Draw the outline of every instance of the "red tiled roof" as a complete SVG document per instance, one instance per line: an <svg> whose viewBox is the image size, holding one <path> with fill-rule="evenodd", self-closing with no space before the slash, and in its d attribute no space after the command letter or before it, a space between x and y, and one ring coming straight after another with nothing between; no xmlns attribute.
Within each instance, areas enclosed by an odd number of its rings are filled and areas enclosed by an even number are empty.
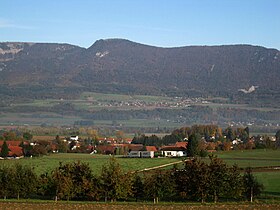
<svg viewBox="0 0 280 210"><path fill-rule="evenodd" d="M10 146L18 146L23 142L21 141L6 141L7 145ZM4 142L3 140L1 141L0 142L0 146L2 146Z"/></svg>
<svg viewBox="0 0 280 210"><path fill-rule="evenodd" d="M115 147L111 145L99 145L95 148L97 148L97 150L99 150L103 153L109 152L113 153L115 149Z"/></svg>
<svg viewBox="0 0 280 210"><path fill-rule="evenodd" d="M182 147L187 148L188 142L176 142L175 145L177 147Z"/></svg>
<svg viewBox="0 0 280 210"><path fill-rule="evenodd" d="M146 146L146 150L149 151L157 151L157 148L154 146Z"/></svg>
<svg viewBox="0 0 280 210"><path fill-rule="evenodd" d="M9 146L9 151L10 149L9 154L9 156L17 156L18 157L23 156L22 148L18 146Z"/></svg>
<svg viewBox="0 0 280 210"><path fill-rule="evenodd" d="M141 144L129 144L128 146L128 150L129 149L133 151L138 151L142 149L143 147L143 145Z"/></svg>

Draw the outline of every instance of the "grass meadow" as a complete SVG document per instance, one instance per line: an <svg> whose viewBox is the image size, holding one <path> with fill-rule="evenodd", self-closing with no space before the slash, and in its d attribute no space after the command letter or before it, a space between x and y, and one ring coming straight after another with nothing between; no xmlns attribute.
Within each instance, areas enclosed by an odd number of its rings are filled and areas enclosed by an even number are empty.
<svg viewBox="0 0 280 210"><path fill-rule="evenodd" d="M60 162L64 163L76 161L81 161L89 164L94 174L98 175L101 171L102 166L108 163L109 159L112 156L106 155L96 155L73 153L61 153L59 154L52 154L47 156L39 157L25 158L18 160L2 160L3 163L9 164L17 161L20 163L33 167L35 171L38 175L46 172L50 172L53 169L58 166ZM129 171L135 171L162 165L166 164L180 161L180 158L156 158L152 159L148 158L125 158L121 156L116 156L118 162L124 171L128 172Z"/></svg>
<svg viewBox="0 0 280 210"><path fill-rule="evenodd" d="M244 168L249 166L253 168L257 169L255 173L258 180L263 183L265 188L264 193L267 195L280 196L280 150L246 150L242 151L238 151L218 152L214 154L221 158L229 165L237 164L239 167ZM62 153L60 154L53 154L41 157L25 158L18 160L2 160L1 163L7 164L11 164L17 161L23 164L29 165L34 168L35 172L39 175L50 171L59 165L59 162L66 163L66 162L81 161L89 164L94 174L99 175L101 171L102 166L108 163L110 156L106 155L96 155L73 153ZM166 164L175 163L181 160L180 158L155 158L151 159L147 158L125 158L121 156L116 156L118 162L124 171L138 171ZM259 169L259 167L270 167L273 168L268 170L266 169ZM173 168L169 166L165 168ZM183 165L183 162L178 164ZM274 168L279 168L278 170Z"/></svg>

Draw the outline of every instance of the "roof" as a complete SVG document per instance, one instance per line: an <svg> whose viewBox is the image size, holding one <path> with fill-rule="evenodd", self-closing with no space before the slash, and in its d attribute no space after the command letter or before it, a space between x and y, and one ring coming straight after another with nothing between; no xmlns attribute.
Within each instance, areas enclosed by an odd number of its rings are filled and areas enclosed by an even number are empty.
<svg viewBox="0 0 280 210"><path fill-rule="evenodd" d="M113 153L115 149L115 147L111 145L98 145L96 146L97 150L99 150L103 153L109 152Z"/></svg>
<svg viewBox="0 0 280 210"><path fill-rule="evenodd" d="M161 148L161 151L186 151L186 148L184 147L168 146L165 146Z"/></svg>
<svg viewBox="0 0 280 210"><path fill-rule="evenodd" d="M17 146L9 146L9 151L10 149L8 156L17 156L18 157L23 156L23 152L21 147Z"/></svg>
<svg viewBox="0 0 280 210"><path fill-rule="evenodd" d="M141 144L129 144L128 147L130 150L135 151L140 151L143 147L143 145Z"/></svg>
<svg viewBox="0 0 280 210"><path fill-rule="evenodd" d="M23 141L6 141L6 142L9 148L9 146L20 146L22 142ZM0 142L0 146L2 146L4 142L3 140L1 141Z"/></svg>
<svg viewBox="0 0 280 210"><path fill-rule="evenodd" d="M157 148L154 146L146 146L146 151L157 151Z"/></svg>
<svg viewBox="0 0 280 210"><path fill-rule="evenodd" d="M184 141L185 142L176 142L175 145L177 147L182 147L187 148L188 142Z"/></svg>
<svg viewBox="0 0 280 210"><path fill-rule="evenodd" d="M18 157L23 156L23 154L22 147L16 146L9 146L8 149L9 147L9 151L8 156L11 157L15 156ZM0 150L1 152L1 147Z"/></svg>

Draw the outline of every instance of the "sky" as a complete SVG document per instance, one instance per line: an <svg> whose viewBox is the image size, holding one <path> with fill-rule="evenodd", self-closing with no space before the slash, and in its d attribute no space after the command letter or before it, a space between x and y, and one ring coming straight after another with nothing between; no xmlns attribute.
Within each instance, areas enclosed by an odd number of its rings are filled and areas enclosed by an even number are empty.
<svg viewBox="0 0 280 210"><path fill-rule="evenodd" d="M162 47L173 47L195 45L249 44L280 49L280 0L0 0L0 42L12 41L21 42L39 42L68 43L88 48L97 40L111 38L121 38L145 44Z"/></svg>

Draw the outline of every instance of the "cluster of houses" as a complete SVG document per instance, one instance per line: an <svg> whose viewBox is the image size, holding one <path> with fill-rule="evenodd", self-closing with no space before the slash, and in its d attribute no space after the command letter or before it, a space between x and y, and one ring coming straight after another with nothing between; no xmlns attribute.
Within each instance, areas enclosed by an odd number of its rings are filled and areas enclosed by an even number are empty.
<svg viewBox="0 0 280 210"><path fill-rule="evenodd" d="M176 144L167 146L164 146L158 149L154 146L143 146L144 150L132 150L128 153L128 157L133 158L153 158L155 157L155 153L157 153L157 155L164 157L183 157L187 156L186 150L187 144L187 142L176 142Z"/></svg>
<svg viewBox="0 0 280 210"><path fill-rule="evenodd" d="M121 139L109 138L103 137L105 138L97 138L97 145L93 145L91 144L87 145L87 150L92 154L96 154L96 153L100 154L123 155L130 158L153 158L158 156L167 157L182 157L187 156L186 150L187 146L187 141L181 142L177 142L173 145L163 146L159 148L152 146L145 146L141 144L132 144L132 139ZM69 145L72 142L76 142L75 146L70 149L72 150L78 149L80 145L79 136L71 136L68 141Z"/></svg>
<svg viewBox="0 0 280 210"><path fill-rule="evenodd" d="M173 145L163 146L159 148L158 148L154 146L145 146L141 144L123 143L117 143L105 144L107 145L101 144L94 147L95 151L102 154L118 154L123 155L130 158L153 158L158 156L167 157L182 157L187 156L186 150L187 148L187 142L175 142L177 143Z"/></svg>
<svg viewBox="0 0 280 210"><path fill-rule="evenodd" d="M117 140L113 138L98 138L98 144L94 145L92 143L88 143L84 151L91 154L99 153L98 154L107 154L123 155L130 158L153 158L158 156L167 157L182 157L187 156L186 150L187 146L187 142L177 142L173 145L163 146L159 148L152 146L145 146L141 144L135 144L131 143L133 139L127 139ZM23 145L33 147L39 144L35 142L21 141L6 141L9 149L9 153L8 157L13 158L22 158L25 154L23 147ZM81 152L79 149L84 142L77 136L72 136L62 141L67 142L70 146L70 151L75 152ZM54 153L58 152L57 147L54 143L50 141L48 147ZM2 146L5 141L0 141L0 152Z"/></svg>

